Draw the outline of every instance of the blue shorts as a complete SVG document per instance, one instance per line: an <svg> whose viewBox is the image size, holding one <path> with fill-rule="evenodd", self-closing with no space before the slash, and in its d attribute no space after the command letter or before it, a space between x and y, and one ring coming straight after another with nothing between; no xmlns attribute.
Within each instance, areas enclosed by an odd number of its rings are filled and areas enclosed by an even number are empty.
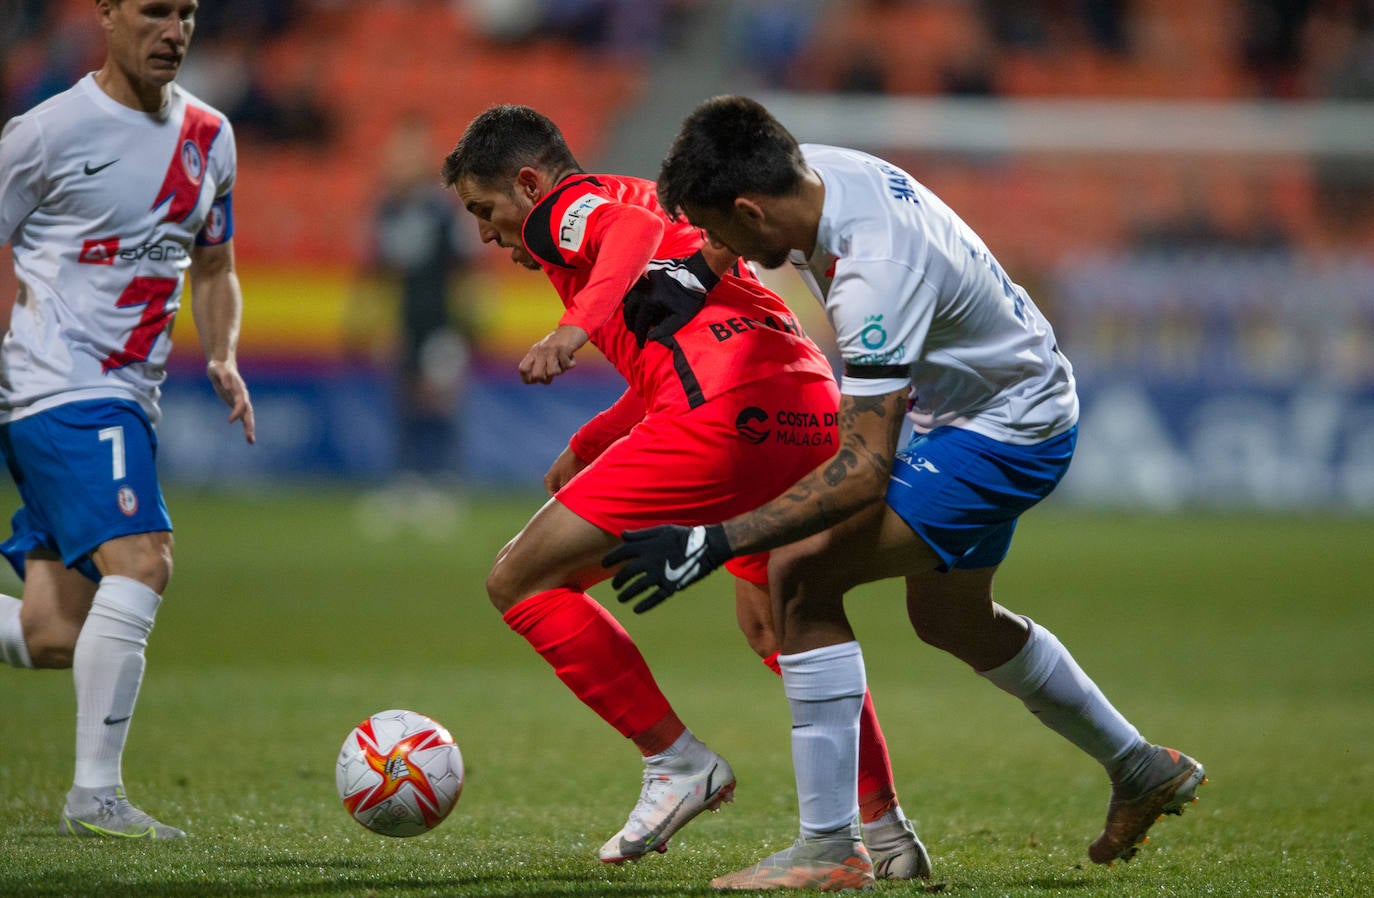
<svg viewBox="0 0 1374 898"><path fill-rule="evenodd" d="M0 546L0 551L23 578L25 552L43 548L58 553L65 564L98 582L101 576L89 556L102 543L119 536L173 529L155 472L157 440L147 416L137 404L126 400L92 400L65 404L0 426L0 450L24 502L12 519L13 535Z"/></svg>
<svg viewBox="0 0 1374 898"><path fill-rule="evenodd" d="M887 504L940 556L943 570L984 568L998 565L1007 555L1018 517L1050 493L1066 473L1076 444L1077 427L1033 446L1009 445L974 432L952 427L942 427L925 434L914 434L905 449L896 455L886 497Z"/></svg>

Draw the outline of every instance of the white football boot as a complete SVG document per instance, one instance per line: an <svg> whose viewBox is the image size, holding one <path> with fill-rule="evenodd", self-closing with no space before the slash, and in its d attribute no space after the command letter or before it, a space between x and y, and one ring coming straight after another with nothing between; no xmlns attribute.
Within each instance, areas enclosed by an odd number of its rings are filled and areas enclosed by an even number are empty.
<svg viewBox="0 0 1374 898"><path fill-rule="evenodd" d="M137 808L128 801L122 786L98 790L75 787L68 793L61 816L58 830L60 834L76 836L166 840L184 838L186 834L179 829L163 824Z"/></svg>
<svg viewBox="0 0 1374 898"><path fill-rule="evenodd" d="M600 849L599 856L603 862L618 864L628 860L636 860L651 851L665 852L670 838L703 811L717 811L723 803L732 801L737 779L726 759L698 742L695 750L689 750L663 763L646 764L640 796L622 829L608 840Z"/></svg>
<svg viewBox="0 0 1374 898"><path fill-rule="evenodd" d="M932 869L928 852L915 832L913 824L896 808L878 820L862 826L863 840L871 855L875 879L903 880L918 879L926 880L931 877Z"/></svg>

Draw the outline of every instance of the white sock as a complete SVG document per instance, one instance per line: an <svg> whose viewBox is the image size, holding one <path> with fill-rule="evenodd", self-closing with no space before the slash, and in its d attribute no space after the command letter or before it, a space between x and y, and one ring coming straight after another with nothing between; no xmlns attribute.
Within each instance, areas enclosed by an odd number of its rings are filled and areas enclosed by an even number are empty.
<svg viewBox="0 0 1374 898"><path fill-rule="evenodd" d="M798 796L802 836L812 837L850 826L859 814L857 787L859 721L866 689L866 676L859 643L853 641L779 657L785 690L793 716L792 749Z"/></svg>
<svg viewBox="0 0 1374 898"><path fill-rule="evenodd" d="M1020 700L1041 722L1070 741L1102 764L1115 779L1121 762L1134 750L1146 745L1136 728L1117 711L1054 635L1043 627L1025 617L1030 629L1029 639L1020 652L1005 664L979 674Z"/></svg>
<svg viewBox="0 0 1374 898"><path fill-rule="evenodd" d="M657 754L643 758L646 766L692 769L699 765L706 751L706 746L687 728L669 747Z"/></svg>
<svg viewBox="0 0 1374 898"><path fill-rule="evenodd" d="M876 820L862 824L865 831L871 827L877 827L899 825L906 819L904 813L899 805L895 805Z"/></svg>
<svg viewBox="0 0 1374 898"><path fill-rule="evenodd" d="M93 788L122 784L121 758L145 665L144 653L161 597L142 583L125 577L107 576L102 579L74 649L73 668L77 705L75 786Z"/></svg>
<svg viewBox="0 0 1374 898"><path fill-rule="evenodd" d="M33 664L27 649L20 622L20 611L22 604L21 600L5 595L0 595L0 661L12 667L25 668L32 668Z"/></svg>

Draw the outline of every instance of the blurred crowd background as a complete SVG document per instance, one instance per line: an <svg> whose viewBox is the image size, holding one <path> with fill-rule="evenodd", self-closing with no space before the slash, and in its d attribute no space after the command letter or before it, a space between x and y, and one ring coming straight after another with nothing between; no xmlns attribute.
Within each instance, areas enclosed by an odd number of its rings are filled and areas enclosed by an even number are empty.
<svg viewBox="0 0 1374 898"><path fill-rule="evenodd" d="M182 84L231 116L239 139L236 248L247 300L242 354L261 409L263 443L250 452L224 444L208 394L184 372L168 388L163 457L172 477L205 484L322 476L383 484L400 476L462 485L533 488L574 427L620 387L593 363L546 389L520 386L513 367L525 349L555 324L561 307L541 276L511 267L505 252L479 246L471 219L436 187L438 166L468 120L492 103L529 103L555 118L585 167L652 177L681 118L704 97L732 91L762 98L800 139L857 146L898 162L952 204L1048 313L1078 370L1085 402L1082 449L1063 491L1067 501L1162 508L1192 505L1374 509L1374 2L1370 0L566 0L203 0ZM7 119L98 68L104 47L90 0L0 0L0 104ZM786 271L772 279L824 343L825 321ZM182 316L176 356L198 371L189 316ZM4 308L14 294L8 263L0 278Z"/></svg>

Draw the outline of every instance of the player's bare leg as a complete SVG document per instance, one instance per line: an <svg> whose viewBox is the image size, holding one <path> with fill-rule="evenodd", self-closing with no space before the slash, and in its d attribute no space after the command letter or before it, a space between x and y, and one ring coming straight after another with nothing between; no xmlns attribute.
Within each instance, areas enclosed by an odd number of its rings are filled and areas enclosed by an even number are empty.
<svg viewBox="0 0 1374 898"><path fill-rule="evenodd" d="M97 585L81 574L66 567L55 553L43 550L26 552L23 600L19 605L17 620L22 638L22 646L29 662L26 666L38 669L67 669L71 668L73 649L90 609Z"/></svg>
<svg viewBox="0 0 1374 898"><path fill-rule="evenodd" d="M882 568L892 562L871 551L884 544L882 513L875 507L828 531L773 552L768 576L774 591L774 620L779 626L783 654L779 658L793 720L792 749L800 812L800 836L792 846L763 859L756 865L712 881L717 889L809 888L827 890L864 889L873 883L875 865L862 840L857 791L859 724L866 688L862 655L844 612L843 593L864 566L834 552L835 545L852 543L861 546L875 579L894 575ZM924 874L928 875L928 861L922 849Z"/></svg>
<svg viewBox="0 0 1374 898"><path fill-rule="evenodd" d="M487 581L488 595L507 623L553 666L557 675L579 698L638 747L645 763L639 799L622 828L601 847L600 859L615 864L665 850L670 837L703 811L714 810L732 799L736 778L728 762L695 737L676 715L631 638L614 617L584 591L610 574L599 561L620 539L586 521L556 500L550 500L499 554Z"/></svg>
<svg viewBox="0 0 1374 898"><path fill-rule="evenodd" d="M143 654L160 597L149 585L112 571L135 573L164 587L170 574L171 534L126 536L103 544L96 552L97 566L109 572L97 585L47 552L30 553L25 560L24 629L36 667L72 667L77 701L76 773L62 810L59 832L69 835L164 839L183 838L183 831L161 823L129 803L124 791L121 768L122 756L144 668Z"/></svg>

